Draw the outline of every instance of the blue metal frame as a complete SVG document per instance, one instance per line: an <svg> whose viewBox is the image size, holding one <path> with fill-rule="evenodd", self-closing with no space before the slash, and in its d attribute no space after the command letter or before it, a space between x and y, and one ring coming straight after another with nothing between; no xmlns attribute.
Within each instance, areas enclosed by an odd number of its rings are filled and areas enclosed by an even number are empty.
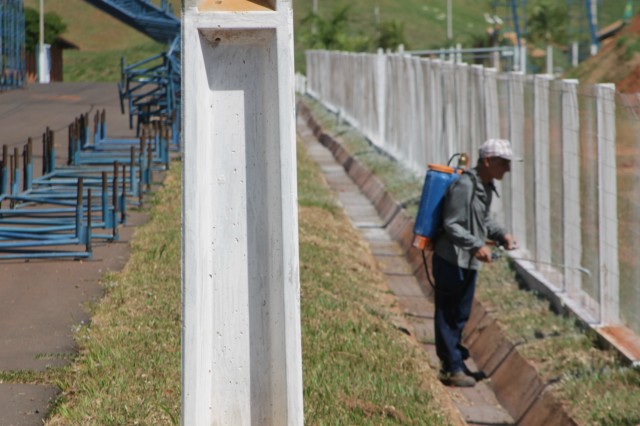
<svg viewBox="0 0 640 426"><path fill-rule="evenodd" d="M22 0L0 0L0 91L22 87L25 83L26 75L25 52L25 24L23 3Z"/></svg>
<svg viewBox="0 0 640 426"><path fill-rule="evenodd" d="M163 0L160 7L147 0L85 0L85 1L102 10L132 27L140 31L155 40L164 43L170 43L180 32L180 20L174 16L171 6L166 0Z"/></svg>
<svg viewBox="0 0 640 426"><path fill-rule="evenodd" d="M493 8L494 14L500 17L504 22L504 27L502 31L512 30L516 34L518 47L522 45L522 41L527 35L527 0L493 0L492 4Z"/></svg>
<svg viewBox="0 0 640 426"><path fill-rule="evenodd" d="M56 146L51 129L47 129L42 138L42 175L36 178L32 159L33 141L29 141L21 151L15 147L12 154L6 146L2 149L2 165L0 169L0 259L75 257L91 257L93 238L118 239L118 225L125 223L127 204L142 203L142 194L150 189L154 171L168 169L170 149L180 150L180 21L174 17L168 1L164 0L159 8L148 0L85 0L159 41L168 43L168 51L128 66L122 61L122 75L119 90L122 111L128 106L131 128L136 121L138 138L120 139L107 137L106 112L96 112L92 134L88 113L78 117L69 127L69 137L67 165L61 168L56 165ZM18 15L10 15L3 7L0 11L0 23L6 28L5 17L14 25ZM0 0L2 6L9 3L22 9L22 1ZM111 230L109 234L95 233L93 229ZM65 247L85 245L85 251ZM24 18L22 13L22 37L24 37ZM10 34L15 40L19 28ZM10 61L8 66L14 69L18 66ZM24 60L24 40L21 52ZM24 167L20 169L20 158ZM9 208L2 208L8 202Z"/></svg>

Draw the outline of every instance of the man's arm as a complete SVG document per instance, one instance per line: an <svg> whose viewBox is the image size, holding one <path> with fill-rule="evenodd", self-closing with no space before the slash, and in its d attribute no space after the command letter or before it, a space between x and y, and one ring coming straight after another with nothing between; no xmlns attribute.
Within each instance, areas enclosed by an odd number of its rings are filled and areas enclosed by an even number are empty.
<svg viewBox="0 0 640 426"><path fill-rule="evenodd" d="M459 179L452 184L445 198L443 208L443 227L450 241L456 246L464 250L473 252L479 249L484 245L484 241L472 235L469 229L470 204L473 190L473 182L469 177L462 175Z"/></svg>

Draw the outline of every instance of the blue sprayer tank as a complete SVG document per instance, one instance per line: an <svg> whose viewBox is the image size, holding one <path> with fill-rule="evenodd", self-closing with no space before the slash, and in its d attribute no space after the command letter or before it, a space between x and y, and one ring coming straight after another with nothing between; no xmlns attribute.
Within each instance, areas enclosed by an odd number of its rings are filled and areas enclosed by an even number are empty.
<svg viewBox="0 0 640 426"><path fill-rule="evenodd" d="M415 221L414 230L415 235L413 245L420 250L428 249L432 249L433 239L441 226L442 216L442 206L445 194L450 184L457 180L462 172L462 169L441 165L433 164L429 164L419 206L418 214Z"/></svg>

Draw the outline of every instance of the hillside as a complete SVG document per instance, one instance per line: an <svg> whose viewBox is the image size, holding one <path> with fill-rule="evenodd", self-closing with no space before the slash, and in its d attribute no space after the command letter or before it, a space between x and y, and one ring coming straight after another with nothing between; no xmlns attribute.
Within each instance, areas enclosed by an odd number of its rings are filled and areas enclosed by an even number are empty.
<svg viewBox="0 0 640 426"><path fill-rule="evenodd" d="M62 36L78 46L79 50L65 51L65 81L118 81L120 57L124 56L128 64L135 62L164 50L164 46L153 41L144 35L81 0L45 0L45 11L52 11L60 15L69 28ZM370 36L375 33L376 22L396 21L403 25L409 49L423 49L441 47L446 43L446 0L352 0L347 3L340 0L317 0L319 16L329 19L337 8L350 4L348 34ZM637 16L614 40L606 43L598 56L586 62L573 72L572 76L588 82L612 81L618 83L620 89L638 91L637 82L640 78L640 57L635 52L640 50L640 23ZM485 34L488 26L484 19L484 14L492 12L493 0L453 0L453 42L469 46L471 40ZM296 67L302 70L304 66L304 36L311 31L310 25L300 22L311 13L313 0L292 0L294 8ZM601 3L600 20L605 24L615 21L623 15L625 0L610 0ZM24 0L25 6L38 8L39 0ZM176 13L180 12L181 0L170 0ZM157 5L162 0L153 0Z"/></svg>
<svg viewBox="0 0 640 426"><path fill-rule="evenodd" d="M64 52L64 81L117 81L120 77L120 59L123 55L130 64L160 52L164 49L163 45L155 42L148 37L115 19L82 0L45 0L45 12L56 12L67 25L67 30L61 36L79 47L79 50L68 50ZM24 6L39 9L39 0L24 0ZM180 10L180 0L170 0L175 10L178 14ZM159 5L160 0L153 1Z"/></svg>
<svg viewBox="0 0 640 426"><path fill-rule="evenodd" d="M442 47L447 44L447 1L443 0L355 0L348 2L338 0L316 0L318 7L318 14L325 19L330 19L336 9L350 4L349 14L350 24L348 31L351 35L361 35L372 36L375 32L376 20L382 22L394 20L404 25L405 33L409 49L416 50ZM507 1L481 0L453 0L453 38L451 45L460 43L466 48L486 35L489 24L485 21L484 13L493 14L493 3L502 4L498 13L508 13ZM303 64L304 38L311 30L309 23L303 24L302 19L311 13L313 0L293 0L296 37L296 65L299 69ZM602 27L620 19L623 15L627 0L608 0L604 2L599 2L599 17ZM586 25L586 14L583 18L582 24ZM533 5L535 1L529 0L529 6ZM573 22L573 28L580 24ZM506 24L509 19L503 16ZM379 11L376 18L376 7Z"/></svg>
<svg viewBox="0 0 640 426"><path fill-rule="evenodd" d="M408 40L413 49L423 49L433 46L441 46L446 40L446 8L447 2L442 0L378 0L373 2L369 0L353 0L348 3L351 7L350 15L352 23L351 31L356 32L370 33L375 24L376 18L374 8L379 7L379 21L395 20L404 24ZM455 41L462 41L471 34L484 31L486 24L483 17L483 12L491 12L491 0L453 0L453 33ZM312 0L293 0L296 31L306 31L300 24L301 19L311 12ZM318 0L318 14L327 17L339 7L344 7L346 2L338 0Z"/></svg>
<svg viewBox="0 0 640 426"><path fill-rule="evenodd" d="M599 53L581 64L578 68L569 73L569 77L576 78L585 83L615 83L618 91L625 93L635 93L640 92L640 15L635 15L629 23L615 36L605 41Z"/></svg>

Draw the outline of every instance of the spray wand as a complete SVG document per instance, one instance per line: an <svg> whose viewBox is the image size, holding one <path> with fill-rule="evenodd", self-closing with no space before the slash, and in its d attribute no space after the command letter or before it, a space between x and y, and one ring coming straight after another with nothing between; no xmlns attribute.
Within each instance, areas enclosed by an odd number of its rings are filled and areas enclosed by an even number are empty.
<svg viewBox="0 0 640 426"><path fill-rule="evenodd" d="M563 268L577 270L591 278L592 276L591 272L587 268L580 266L571 266L564 264L553 262L540 261L538 260L528 258L509 256L510 259L524 261L543 265L554 266L559 268ZM504 256L503 252L503 248L501 245L499 251L493 251L492 256L492 261L496 261Z"/></svg>

